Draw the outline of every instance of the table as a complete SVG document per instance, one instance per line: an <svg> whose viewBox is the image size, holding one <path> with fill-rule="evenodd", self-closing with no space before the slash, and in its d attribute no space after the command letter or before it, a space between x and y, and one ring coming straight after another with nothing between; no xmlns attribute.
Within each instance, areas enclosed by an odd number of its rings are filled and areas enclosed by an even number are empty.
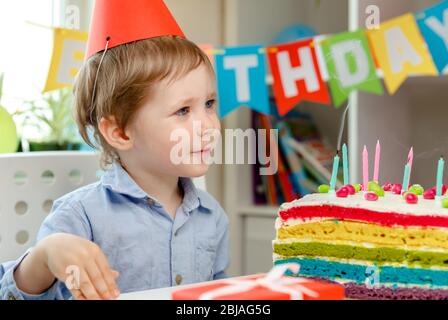
<svg viewBox="0 0 448 320"><path fill-rule="evenodd" d="M148 290L136 292L121 294L118 298L118 300L171 300L171 292L174 290L188 287L198 285L196 284L190 284L188 285L182 285L171 287L155 289ZM216 280L212 281L203 282L202 284L216 281L220 280Z"/></svg>
<svg viewBox="0 0 448 320"><path fill-rule="evenodd" d="M162 288L136 292L121 294L118 299L119 300L171 300L171 292L178 287L170 287L168 288Z"/></svg>

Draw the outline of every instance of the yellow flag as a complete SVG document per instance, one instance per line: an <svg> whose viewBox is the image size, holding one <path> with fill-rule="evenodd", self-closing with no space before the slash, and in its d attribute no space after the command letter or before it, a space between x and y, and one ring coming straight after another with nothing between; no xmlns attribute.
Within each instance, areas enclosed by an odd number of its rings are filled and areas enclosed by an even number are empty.
<svg viewBox="0 0 448 320"><path fill-rule="evenodd" d="M53 52L49 72L44 90L44 92L62 88L73 85L74 79L83 62L88 35L88 33L70 29L54 28L54 39Z"/></svg>
<svg viewBox="0 0 448 320"><path fill-rule="evenodd" d="M394 94L410 74L431 75L438 75L437 70L416 23L414 16L410 13L381 24L379 29L367 31L368 36L379 66L382 70L386 86L390 94Z"/></svg>

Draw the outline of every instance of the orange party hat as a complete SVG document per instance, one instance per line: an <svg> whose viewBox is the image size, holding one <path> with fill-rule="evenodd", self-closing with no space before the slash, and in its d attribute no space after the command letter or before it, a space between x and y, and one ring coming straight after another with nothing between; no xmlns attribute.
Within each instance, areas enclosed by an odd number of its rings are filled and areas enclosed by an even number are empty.
<svg viewBox="0 0 448 320"><path fill-rule="evenodd" d="M161 36L170 35L176 35L185 38L185 36L174 18L165 4L162 0L96 0L91 23L85 59L87 59L106 48L106 43L109 41L107 48L110 48L135 41Z"/></svg>

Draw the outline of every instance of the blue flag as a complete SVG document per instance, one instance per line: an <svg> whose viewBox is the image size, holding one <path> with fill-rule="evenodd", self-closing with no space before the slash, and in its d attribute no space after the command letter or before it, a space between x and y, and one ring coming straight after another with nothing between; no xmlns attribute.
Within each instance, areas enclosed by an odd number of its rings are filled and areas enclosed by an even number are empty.
<svg viewBox="0 0 448 320"><path fill-rule="evenodd" d="M416 20L431 53L438 70L441 74L448 65L448 0L446 0L417 14L416 15Z"/></svg>
<svg viewBox="0 0 448 320"><path fill-rule="evenodd" d="M223 48L221 53L216 54L215 59L218 86L219 106L219 114L221 118L241 106L246 106L254 110L262 113L269 114L269 103L266 79L266 66L263 46L256 46L248 46L227 48Z"/></svg>

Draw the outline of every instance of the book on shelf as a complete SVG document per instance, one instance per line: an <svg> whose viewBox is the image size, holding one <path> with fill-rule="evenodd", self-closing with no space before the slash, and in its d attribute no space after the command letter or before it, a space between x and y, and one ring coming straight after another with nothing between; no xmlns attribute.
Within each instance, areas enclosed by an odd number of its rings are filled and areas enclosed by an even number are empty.
<svg viewBox="0 0 448 320"><path fill-rule="evenodd" d="M276 115L274 101L271 99L271 104L273 115L269 116L252 111L252 124L254 129L267 129L266 146L266 154L272 157L269 152L278 151L278 156L273 158L278 161L278 170L274 175L260 176L259 171L261 165L257 162L254 166L253 174L254 184L254 204L261 204L278 205L284 202L290 202L307 194L317 192L319 184L327 184L330 179L334 154L322 139L311 115L294 110L283 117ZM269 129L278 129L278 145L276 139L270 140ZM337 187L342 186L341 182L337 180ZM257 147L261 146L257 136Z"/></svg>

